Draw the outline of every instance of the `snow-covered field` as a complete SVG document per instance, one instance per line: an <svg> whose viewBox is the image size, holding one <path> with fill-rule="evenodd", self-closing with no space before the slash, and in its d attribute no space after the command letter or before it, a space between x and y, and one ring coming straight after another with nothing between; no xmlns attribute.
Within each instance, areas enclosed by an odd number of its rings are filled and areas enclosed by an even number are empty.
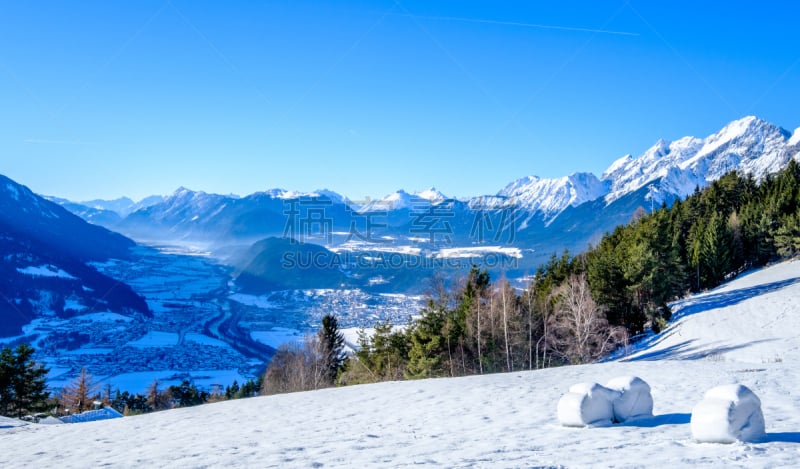
<svg viewBox="0 0 800 469"><path fill-rule="evenodd" d="M677 359L701 359L755 363L779 362L800 363L800 342L798 338L800 322L800 261L780 263L768 269L750 272L714 290L681 301L672 306L673 315L671 328L641 344L641 350L631 356L630 360Z"/></svg>
<svg viewBox="0 0 800 469"><path fill-rule="evenodd" d="M0 467L96 467L104 465L132 467L378 467L430 466L457 467L795 467L800 459L800 380L797 363L800 339L800 262L793 262L750 273L718 289L675 304L676 319L668 329L622 361L554 369L463 378L386 383L232 401L127 418L72 425L34 425L0 418ZM601 428L570 428L559 425L556 415L557 402L572 384L587 381L605 382L622 375L637 375L651 385L654 417ZM709 388L737 382L753 390L761 400L768 436L759 443L710 444L694 442L689 424L691 411Z"/></svg>

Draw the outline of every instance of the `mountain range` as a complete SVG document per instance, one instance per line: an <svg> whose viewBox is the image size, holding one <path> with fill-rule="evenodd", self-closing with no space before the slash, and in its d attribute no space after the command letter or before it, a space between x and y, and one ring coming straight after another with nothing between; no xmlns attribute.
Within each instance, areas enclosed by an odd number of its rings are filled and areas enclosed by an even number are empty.
<svg viewBox="0 0 800 469"><path fill-rule="evenodd" d="M515 214L515 231L524 239L552 228L568 229L587 208L604 212L594 219L602 229L614 228L601 220L630 217L639 205L646 209L689 195L696 187L703 188L730 170L752 174L757 180L784 167L790 158L800 158L800 129L791 132L756 117L748 116L730 123L719 131L705 138L685 137L674 141L660 140L638 157L626 155L613 162L599 177L591 173L577 173L559 178L524 177L510 183L495 194L455 200L432 188L417 194L399 190L381 199L357 203L327 189L304 194L279 188L242 197L211 194L181 188L168 197L153 196L137 203L125 198L112 201L91 201L77 204L58 200L68 209L88 220L122 232L135 238L219 242L231 240L254 240L284 234L287 218L285 212L288 201L312 197L324 202L324 209L334 231L347 231L356 218L367 212L380 211L388 215L388 227L378 227L378 234L385 236L407 235L411 216L396 216L399 211L430 210L429 206L446 204L454 231L459 222L472 224L475 212L513 207ZM581 248L593 238L583 235L578 241ZM119 218L99 215L114 212ZM574 210L585 205L584 210Z"/></svg>
<svg viewBox="0 0 800 469"><path fill-rule="evenodd" d="M506 185L495 194L462 199L451 198L433 188L415 194L400 190L379 199L356 202L327 189L308 193L277 189L240 196L212 194L180 188L167 197L153 196L138 202L125 198L108 201L97 200L81 203L53 199L65 208L87 220L141 241L164 243L203 243L220 256L240 256L255 243L268 237L292 237L304 242L322 244L334 252L392 252L432 258L446 256L470 257L470 253L501 253L504 260L514 259L513 266L504 265L505 274L519 277L531 272L553 254L566 250L580 252L617 226L628 222L639 209L648 211L691 194L697 188L703 188L729 171L736 170L759 179L784 167L791 158L800 159L800 129L791 132L759 118L749 116L732 122L706 138L684 137L674 141L660 140L639 156L626 155L614 161L600 176L590 173L577 173L559 178L524 177ZM518 254L508 257L508 246L518 249ZM454 254L453 248L469 248L476 251L459 251Z"/></svg>

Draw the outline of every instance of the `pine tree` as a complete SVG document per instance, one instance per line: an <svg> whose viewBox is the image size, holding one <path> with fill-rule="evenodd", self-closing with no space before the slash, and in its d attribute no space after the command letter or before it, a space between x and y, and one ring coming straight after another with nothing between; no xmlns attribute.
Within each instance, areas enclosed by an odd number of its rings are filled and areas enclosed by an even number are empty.
<svg viewBox="0 0 800 469"><path fill-rule="evenodd" d="M183 407L199 405L205 403L209 397L209 392L199 390L194 384L187 380L183 380L179 386L170 386L167 393L172 399L178 407Z"/></svg>
<svg viewBox="0 0 800 469"><path fill-rule="evenodd" d="M775 229L773 237L775 246L779 255L785 257L792 257L800 254L800 213L785 218L779 227Z"/></svg>
<svg viewBox="0 0 800 469"><path fill-rule="evenodd" d="M13 350L7 347L3 348L0 352L0 415L15 417L19 417L45 409L49 394L46 390L46 379L47 369L33 360L34 349L26 344L21 344Z"/></svg>
<svg viewBox="0 0 800 469"><path fill-rule="evenodd" d="M335 316L328 314L322 318L322 327L318 333L318 339L320 346L322 365L325 371L327 380L329 384L333 384L337 377L344 367L345 356L344 353L344 337L338 326L338 322Z"/></svg>
<svg viewBox="0 0 800 469"><path fill-rule="evenodd" d="M728 229L726 221L720 213L714 211L707 225L701 241L700 252L701 257L706 276L706 285L712 287L719 284L731 270L731 251L732 237Z"/></svg>
<svg viewBox="0 0 800 469"><path fill-rule="evenodd" d="M445 339L442 334L445 321L445 310L443 306L430 301L428 307L422 312L422 316L415 322L409 331L410 346L409 351L409 361L406 373L408 378L418 378L433 377L445 375L443 366L444 358L447 353Z"/></svg>

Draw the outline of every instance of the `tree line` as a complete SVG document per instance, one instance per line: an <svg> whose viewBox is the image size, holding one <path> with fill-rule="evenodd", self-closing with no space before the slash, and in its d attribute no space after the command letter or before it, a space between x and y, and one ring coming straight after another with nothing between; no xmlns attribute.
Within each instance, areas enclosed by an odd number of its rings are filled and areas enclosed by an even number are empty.
<svg viewBox="0 0 800 469"><path fill-rule="evenodd" d="M209 391L198 387L195 383L185 379L178 385L165 386L158 380L152 381L144 393L132 393L128 391L112 390L110 383L102 387L86 369L82 368L78 376L71 382L64 386L54 399L54 414L58 416L79 413L94 409L99 404L104 407L110 407L127 416L182 407L186 407L227 400L258 396L262 385L261 378L246 381L240 385L236 379L232 384L225 387L215 386Z"/></svg>
<svg viewBox="0 0 800 469"><path fill-rule="evenodd" d="M101 386L85 368L81 369L77 377L57 392L52 393L47 389L46 376L49 370L33 358L35 351L29 344L21 344L15 348L5 347L0 350L0 416L19 418L41 414L60 416L79 413L94 409L98 405L113 408L124 415L132 415L174 408L255 396L260 394L263 376L240 384L236 381L225 387L216 386L209 391L199 388L187 379L179 385L163 386L157 380L152 382L144 393L131 393L127 391L113 390L110 385Z"/></svg>

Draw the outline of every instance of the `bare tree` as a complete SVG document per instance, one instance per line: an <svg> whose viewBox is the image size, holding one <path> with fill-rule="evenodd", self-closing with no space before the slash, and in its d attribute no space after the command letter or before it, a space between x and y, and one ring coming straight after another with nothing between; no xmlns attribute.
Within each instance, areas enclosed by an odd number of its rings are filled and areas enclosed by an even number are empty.
<svg viewBox="0 0 800 469"><path fill-rule="evenodd" d="M561 352L564 357L575 363L585 363L597 358L611 349L619 335L619 331L611 327L600 312L598 306L592 297L585 274L576 275L572 274L557 290L556 313L553 319L553 337L555 348Z"/></svg>
<svg viewBox="0 0 800 469"><path fill-rule="evenodd" d="M482 298L480 294L476 297L476 306L477 334L476 338L477 346L479 373L483 375L483 366L482 345L483 337L482 339L481 320L481 313Z"/></svg>
<svg viewBox="0 0 800 469"><path fill-rule="evenodd" d="M79 413L84 411L93 409L93 402L97 392L98 386L92 375L88 373L87 369L84 366L77 377L69 384L63 388L60 399L61 405L67 413Z"/></svg>
<svg viewBox="0 0 800 469"><path fill-rule="evenodd" d="M281 345L273 357L265 374L262 389L262 394L273 394L303 391L318 389L329 386L329 370L326 366L324 348L316 335L306 336L303 346L295 342Z"/></svg>
<svg viewBox="0 0 800 469"><path fill-rule="evenodd" d="M149 407L154 411L164 410L169 408L171 399L169 392L160 388L160 383L156 378L147 389L147 397L146 402Z"/></svg>
<svg viewBox="0 0 800 469"><path fill-rule="evenodd" d="M517 297L511 286L504 277L500 282L499 288L503 328L503 339L506 363L506 371L513 371L513 362L512 337L516 335L515 332L518 321Z"/></svg>

